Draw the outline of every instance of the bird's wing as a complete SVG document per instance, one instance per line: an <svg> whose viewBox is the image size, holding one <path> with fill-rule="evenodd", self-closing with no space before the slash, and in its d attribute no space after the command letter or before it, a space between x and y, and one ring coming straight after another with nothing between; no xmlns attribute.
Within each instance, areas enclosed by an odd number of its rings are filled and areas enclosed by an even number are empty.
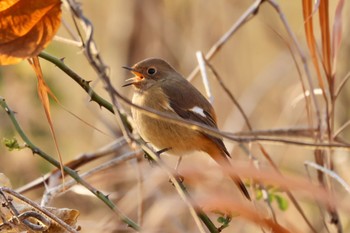
<svg viewBox="0 0 350 233"><path fill-rule="evenodd" d="M168 97L170 106L181 118L195 121L214 128L217 129L216 116L214 111L211 105L205 97L194 87L188 82L185 79L180 82L172 83L168 83L171 85L176 85L178 88L170 88L170 86L164 85L162 88L165 93ZM216 137L202 132L203 136L204 135L218 146L226 155L230 157L229 153L226 148L221 138ZM186 90L186 92L178 90Z"/></svg>

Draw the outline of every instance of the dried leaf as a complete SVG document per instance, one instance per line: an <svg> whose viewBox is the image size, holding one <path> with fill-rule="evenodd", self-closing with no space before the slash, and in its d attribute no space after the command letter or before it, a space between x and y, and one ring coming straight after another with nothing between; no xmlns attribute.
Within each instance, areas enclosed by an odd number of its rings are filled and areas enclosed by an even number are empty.
<svg viewBox="0 0 350 233"><path fill-rule="evenodd" d="M74 228L76 223L77 223L77 219L80 213L78 210L65 208L61 208L45 207L46 209L62 220L69 225ZM47 231L44 232L51 233L62 233L66 232L57 224L53 222Z"/></svg>
<svg viewBox="0 0 350 233"><path fill-rule="evenodd" d="M38 92L39 96L44 108L50 125L52 124L50 110L50 105L49 101L48 94L49 93L51 92L49 88L46 84L44 79L43 76L40 64L38 57L35 57L31 59L31 64L35 71L37 77L38 83Z"/></svg>
<svg viewBox="0 0 350 233"><path fill-rule="evenodd" d="M61 23L61 0L4 0L0 2L0 65L14 64L24 59L38 55L40 51L46 47L56 33Z"/></svg>
<svg viewBox="0 0 350 233"><path fill-rule="evenodd" d="M321 74L316 51L316 43L314 35L313 22L313 14L312 5L313 1L309 0L303 0L302 3L303 9L304 25L307 42L310 52L313 63L317 74L318 82L320 87L323 91L325 94L324 89L325 91L324 84Z"/></svg>
<svg viewBox="0 0 350 233"><path fill-rule="evenodd" d="M328 0L322 0L321 2L320 0L319 12L319 16L321 33L322 43L322 47L323 63L327 77L329 83L330 85L332 81L331 78L331 44L330 39L329 18L329 7Z"/></svg>
<svg viewBox="0 0 350 233"><path fill-rule="evenodd" d="M29 62L32 66L37 76L38 82L38 93L41 101L44 108L45 112L50 128L52 136L54 140L56 150L58 154L61 167L61 172L63 175L63 161L59 148L56 136L53 125L50 109L50 104L48 95L50 94L55 100L56 98L49 88L46 84L44 79L43 76L40 64L39 59L38 57L33 57L32 59L28 59ZM63 177L63 184L64 182L64 175Z"/></svg>

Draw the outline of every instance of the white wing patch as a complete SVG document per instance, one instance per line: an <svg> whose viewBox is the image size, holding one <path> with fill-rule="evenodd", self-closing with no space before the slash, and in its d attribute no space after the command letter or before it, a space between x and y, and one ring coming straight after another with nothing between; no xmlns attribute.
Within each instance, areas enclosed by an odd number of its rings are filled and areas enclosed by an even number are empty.
<svg viewBox="0 0 350 233"><path fill-rule="evenodd" d="M197 106L192 107L194 108L188 109L191 111L202 116L202 117L206 117L206 116L203 109Z"/></svg>
<svg viewBox="0 0 350 233"><path fill-rule="evenodd" d="M169 111L169 110L173 112L176 112L174 110L170 105L168 101L164 101L160 103L161 108L167 111Z"/></svg>

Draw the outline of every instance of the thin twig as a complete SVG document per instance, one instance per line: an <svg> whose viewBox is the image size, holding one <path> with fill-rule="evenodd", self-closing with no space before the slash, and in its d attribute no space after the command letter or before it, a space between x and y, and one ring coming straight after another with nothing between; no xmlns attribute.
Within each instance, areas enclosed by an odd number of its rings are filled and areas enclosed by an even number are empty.
<svg viewBox="0 0 350 233"><path fill-rule="evenodd" d="M80 175L81 178L85 178L85 179L99 172L101 172L112 167L129 160L134 159L141 155L141 151L140 150L138 151L134 151L128 152L108 161L97 166L88 171L81 174ZM76 180L70 180L63 185L63 184L53 187L48 190L46 190L41 202L41 206L47 206L51 199L67 189L68 189L77 184Z"/></svg>
<svg viewBox="0 0 350 233"><path fill-rule="evenodd" d="M67 31L68 33L74 41L78 41L79 39L80 38L76 35L75 34L75 33L68 23L67 23L65 19L62 19L62 24Z"/></svg>
<svg viewBox="0 0 350 233"><path fill-rule="evenodd" d="M344 130L350 125L350 120L349 120L341 126L335 133L334 131L333 138L335 138Z"/></svg>
<svg viewBox="0 0 350 233"><path fill-rule="evenodd" d="M334 96L335 94L334 99L335 101L341 92L343 88L347 82L350 78L350 73L349 71L345 77L344 77L339 85L336 90Z"/></svg>
<svg viewBox="0 0 350 233"><path fill-rule="evenodd" d="M307 166L309 166L317 170L321 171L326 174L330 177L337 181L338 183L342 185L345 190L350 194L350 185L336 173L333 171L324 167L320 166L320 165L315 163L311 161L306 161L303 163Z"/></svg>
<svg viewBox="0 0 350 233"><path fill-rule="evenodd" d="M126 143L125 139L122 137L105 146L95 151L96 152L85 153L66 163L65 166L69 167L69 168L74 170L95 160L103 157L115 152L116 151L121 147L125 145ZM16 189L16 192L20 193L24 193L29 191L33 189L41 187L44 183L47 183L49 179L53 176L57 175L58 172L60 177L61 175L60 171L57 169L40 177L28 183L23 186Z"/></svg>
<svg viewBox="0 0 350 233"><path fill-rule="evenodd" d="M286 19L285 15L284 15L276 1L272 0L267 0L267 1L276 11L280 17L281 20L295 47L296 47L303 64L304 70L305 71L309 86L310 90L315 90L314 85L312 79L311 73L309 68L305 53L299 44L296 36L291 29ZM321 124L320 106L317 99L313 93L312 91L311 93L311 98L314 104L316 113L317 121L318 128Z"/></svg>
<svg viewBox="0 0 350 233"><path fill-rule="evenodd" d="M326 223L326 221L323 209L320 202L317 199L317 193L312 194L314 195L319 212L322 220L322 223L327 232L330 233L330 231ZM309 181L312 182L311 176L310 172L309 167L304 164L304 166L305 166Z"/></svg>
<svg viewBox="0 0 350 233"><path fill-rule="evenodd" d="M199 68L201 72L202 81L204 85L206 92L208 98L210 103L213 103L214 98L213 97L210 86L207 73L206 70L206 63L202 53L203 52L197 51L196 54L197 59Z"/></svg>
<svg viewBox="0 0 350 233"><path fill-rule="evenodd" d="M140 226L144 225L143 224L144 218L144 200L143 196L144 192L144 183L142 171L140 163L142 161L141 158L136 158L134 161L136 162L133 164L136 169L137 188L138 189L137 204L137 221Z"/></svg>
<svg viewBox="0 0 350 233"><path fill-rule="evenodd" d="M301 85L303 95L305 102L305 106L307 114L307 118L309 122L309 125L312 126L311 108L310 103L310 98L306 98L309 97L306 95L307 91L303 78L302 72L300 68L295 55L291 46L287 41L280 33L273 29L271 30L284 42L287 47L292 58L294 63L297 70L298 76L299 81Z"/></svg>
<svg viewBox="0 0 350 233"><path fill-rule="evenodd" d="M274 129L258 130L246 131L236 132L235 135L240 136L277 136L284 137L282 136L291 137L301 137L312 138L315 133L318 130L314 128L301 127L299 128L278 128Z"/></svg>
<svg viewBox="0 0 350 233"><path fill-rule="evenodd" d="M242 107L237 100L233 95L226 85L224 83L221 77L216 70L208 60L206 60L206 63L213 73L215 78L216 78L219 83L221 87L229 97L238 109L244 119L245 122L249 130L252 131L253 129L248 117Z"/></svg>
<svg viewBox="0 0 350 233"><path fill-rule="evenodd" d="M234 33L248 21L256 14L260 6L264 1L265 0L256 0L242 15L231 27L210 49L206 54L205 57L206 60L210 61L222 47L231 37ZM187 78L187 80L191 81L199 71L199 67L197 65Z"/></svg>
<svg viewBox="0 0 350 233"><path fill-rule="evenodd" d="M69 39L59 36L55 35L57 36L54 36L53 40L59 42L66 44L71 45L78 47L81 47L82 45L83 44L79 41L77 41Z"/></svg>

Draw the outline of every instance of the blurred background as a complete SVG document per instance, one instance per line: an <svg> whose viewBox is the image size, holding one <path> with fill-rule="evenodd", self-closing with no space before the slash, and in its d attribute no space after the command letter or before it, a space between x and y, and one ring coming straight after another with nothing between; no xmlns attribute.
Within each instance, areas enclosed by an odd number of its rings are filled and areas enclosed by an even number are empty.
<svg viewBox="0 0 350 233"><path fill-rule="evenodd" d="M119 0L89 1L81 1L83 12L94 24L94 37L103 60L108 66L114 87L127 97L131 97L131 88L122 88L125 79L132 76L120 67L130 65L149 57L160 57L166 60L186 77L197 65L195 53L200 50L205 54L211 47L240 17L252 5L253 1L225 0L218 1L188 0L157 0L145 1L135 0L123 1ZM233 35L210 62L243 108L255 130L307 128L308 124L298 71L289 48L291 41L277 13L269 4L265 3L260 8L256 15ZM91 177L87 180L103 192L111 194L111 198L129 216L137 218L137 198L144 200L143 221L147 232L194 232L198 231L185 205L168 181L167 175L143 159L138 163L130 161ZM98 132L73 116L52 100L51 107L54 125L63 159L66 163L84 153L93 152L121 136L115 117L111 113L92 102L80 86L51 63L41 59L45 80L62 105L106 134ZM44 112L37 94L37 86L35 74L27 61L19 64L0 68L0 94L16 113L17 119L33 143L57 159L57 155ZM54 200L53 206L77 208L81 214L78 224L82 226L82 232L122 232L128 229L102 202L86 194L68 191ZM50 171L54 168L27 149L9 152L2 144L0 150L0 171L8 176L16 189ZM45 51L64 60L65 64L86 80L91 81L91 85L97 93L109 100L102 83L87 61L80 48L54 40ZM313 159L314 149L287 145L263 144L283 174L307 177L304 161ZM182 167L192 169L208 167L210 175L206 174L206 181L190 183L189 188L196 196L219 187L240 199L238 192L229 180L213 169L215 165L208 156L199 153L184 159ZM231 132L248 131L239 111L222 89L212 74L208 71L220 130ZM279 1L279 6L308 60L313 78L314 75L305 39L301 1ZM338 85L349 71L350 40L349 23L350 5L346 2L343 12L343 39L337 65L336 77ZM284 212L280 212L274 202L281 224L303 232L311 232L292 205ZM336 149L333 153L335 172L350 184L349 151ZM346 85L337 102L335 113L335 128L342 126L349 118L348 104L350 86ZM313 224L318 227L319 232L327 232L322 223L322 217L313 201L306 199L297 192L297 196ZM5 112L0 110L0 138L19 138ZM260 228L246 220L237 218L225 232L254 232ZM248 163L248 156L233 142L225 141L234 161ZM338 202L350 203L349 195L336 183ZM262 167L270 167L254 144L250 144L250 149L260 162ZM350 231L348 211L339 209L345 232ZM75 32L70 13L62 6L64 23ZM25 194L29 197L39 201L43 192L43 188ZM332 26L337 1L329 1L330 22ZM197 75L192 83L205 94L201 78ZM176 158L164 156L166 163L173 167L176 162ZM70 38L69 34L63 25L57 35ZM301 58L292 46L298 65L302 68ZM340 136L345 140L349 140L349 127ZM316 40L320 42L320 35L317 31L318 22L315 20ZM84 171L97 165L96 163L80 169ZM138 175L144 180L141 192ZM311 171L312 179L316 181L315 172ZM127 146L116 154L129 150ZM129 106L123 105L128 112ZM306 81L304 71L302 78Z"/></svg>

